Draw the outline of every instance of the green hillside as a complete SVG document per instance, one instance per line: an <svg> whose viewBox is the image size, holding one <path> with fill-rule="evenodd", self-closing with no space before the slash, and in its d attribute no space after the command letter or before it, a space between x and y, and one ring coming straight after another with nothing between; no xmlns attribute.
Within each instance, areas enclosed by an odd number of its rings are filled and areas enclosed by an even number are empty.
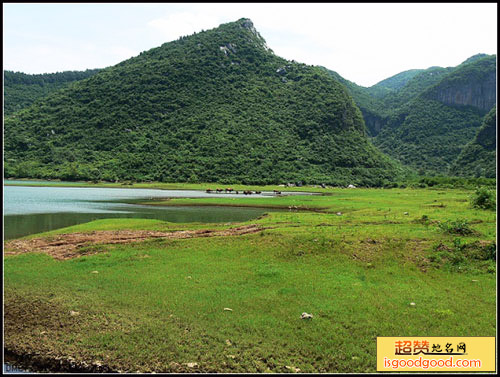
<svg viewBox="0 0 500 377"><path fill-rule="evenodd" d="M450 170L451 174L456 176L477 177L483 177L492 178L496 177L496 105L484 118L482 125L473 141L466 145L457 159L453 164Z"/></svg>
<svg viewBox="0 0 500 377"><path fill-rule="evenodd" d="M483 53L479 53L479 54L474 55L465 60L465 61L460 64L463 65L475 62L476 61L483 58L488 57L488 55Z"/></svg>
<svg viewBox="0 0 500 377"><path fill-rule="evenodd" d="M439 82L448 74L453 71L453 68L432 67L416 73L412 78L408 80L404 86L400 87L397 91L393 91L383 98L383 105L387 112L391 112L407 103L421 94L426 90Z"/></svg>
<svg viewBox="0 0 500 377"><path fill-rule="evenodd" d="M285 60L274 55L249 19L242 19L155 48L58 91L5 119L5 175L15 177L108 180L151 180L167 182L236 182L262 184L288 182L379 185L401 173L399 165L377 150L366 137L362 115L345 88L321 69Z"/></svg>
<svg viewBox="0 0 500 377"><path fill-rule="evenodd" d="M419 69L410 70L397 74L370 87L363 87L345 79L337 73L330 70L326 70L329 74L346 87L360 109L364 118L368 134L375 137L387 124L391 116L398 112L399 108L403 106L413 99L438 82L448 73L454 70L451 68L431 67L425 70Z"/></svg>
<svg viewBox="0 0 500 377"><path fill-rule="evenodd" d="M84 71L68 71L49 74L27 74L19 72L4 71L4 113L9 114L29 106L38 99L46 96L52 92L67 86L73 82L87 78L97 73L99 69L91 69Z"/></svg>
<svg viewBox="0 0 500 377"><path fill-rule="evenodd" d="M413 78L423 70L420 69L413 69L404 71L397 74L381 81L369 88L370 94L377 95L379 89L386 89L388 94L391 91L396 91L402 88Z"/></svg>
<svg viewBox="0 0 500 377"><path fill-rule="evenodd" d="M437 100L448 105L457 107L470 106L479 109L485 113L489 111L496 104L496 55L492 55L467 61L463 63L447 75L446 75L435 85L429 88L423 95L427 98Z"/></svg>
<svg viewBox="0 0 500 377"><path fill-rule="evenodd" d="M373 95L367 88L360 86L355 83L345 79L336 72L322 67L328 74L340 83L344 85L361 111L364 119L368 135L375 135L379 132L381 128L386 122L387 113L385 109L383 101L378 97Z"/></svg>
<svg viewBox="0 0 500 377"><path fill-rule="evenodd" d="M422 174L455 174L459 170L450 167L458 157L465 145L473 139L481 125L483 116L489 111L496 102L496 55L477 54L455 67L433 67L423 70L414 70L406 71L385 80L369 88L362 87L343 78L333 71L328 71L333 78L345 85L362 112L369 135L373 137L374 144L382 151ZM481 166L483 170L491 176L491 167Z"/></svg>
<svg viewBox="0 0 500 377"><path fill-rule="evenodd" d="M468 64L461 65L442 77L439 81L402 106L393 111L386 125L373 141L384 152L396 158L406 165L431 174L447 174L452 164L458 157L463 148L475 135L481 125L483 116L495 103L496 92L495 88L496 78L496 56L493 55L476 60Z"/></svg>
<svg viewBox="0 0 500 377"><path fill-rule="evenodd" d="M422 98L418 98L409 103L395 114L391 116L386 126L373 141L381 150L397 159L406 165L422 173L431 174L446 174L451 164L457 157L468 140L472 139L481 123L481 113L473 108L459 109L447 106L439 102Z"/></svg>

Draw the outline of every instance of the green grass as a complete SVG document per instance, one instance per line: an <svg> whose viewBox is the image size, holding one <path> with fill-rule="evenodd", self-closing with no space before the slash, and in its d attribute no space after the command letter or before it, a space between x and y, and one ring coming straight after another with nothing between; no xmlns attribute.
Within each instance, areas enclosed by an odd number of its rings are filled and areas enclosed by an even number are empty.
<svg viewBox="0 0 500 377"><path fill-rule="evenodd" d="M298 367L303 372L376 372L376 336L494 336L496 332L496 263L468 257L477 249L460 246L477 242L490 243L496 241L496 212L473 209L468 200L471 192L463 190L396 189L388 190L363 189L349 190L334 189L329 196L300 196L259 199L243 198L234 201L229 198L171 200L162 204L191 203L213 205L234 205L265 204L286 207L284 212L273 212L249 223L257 223L270 228L262 232L241 236L148 241L136 244L104 246L101 253L59 262L45 255L35 253L5 257L5 347L24 352L52 353L90 362L99 360L116 369L127 371L194 371L184 364L194 362L205 372L287 372L286 366ZM112 219L93 222L43 234L48 236L56 233L116 229L148 229L163 230L228 227L223 224L175 224L143 219ZM443 232L438 224L465 218L474 234L463 236ZM449 268L448 258L454 247L464 251L459 262L472 267L467 269ZM294 211L287 208L294 205L311 208L322 208L321 212ZM442 259L434 258L438 244L447 246ZM299 319L302 312L313 313L311 322ZM79 311L79 317L69 317L69 310Z"/></svg>

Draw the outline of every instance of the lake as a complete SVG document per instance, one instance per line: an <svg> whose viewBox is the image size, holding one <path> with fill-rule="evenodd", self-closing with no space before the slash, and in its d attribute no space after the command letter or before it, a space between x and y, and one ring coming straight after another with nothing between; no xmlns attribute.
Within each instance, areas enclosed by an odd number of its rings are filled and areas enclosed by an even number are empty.
<svg viewBox="0 0 500 377"><path fill-rule="evenodd" d="M255 218L273 209L238 207L204 206L158 207L134 204L134 201L155 199L188 197L192 198L225 196L230 197L239 197L243 195L231 194L209 194L203 191L191 190L164 190L121 188L50 187L11 186L7 184L4 188L4 239L6 240L78 224L104 218L146 218L157 219L172 222L204 222L208 223L245 221ZM4 372L13 373L23 373L23 370L17 368L8 363L4 363ZM27 184L44 182L18 181L8 181L14 183ZM263 195L253 195L248 197L272 196L272 193L263 193Z"/></svg>
<svg viewBox="0 0 500 377"><path fill-rule="evenodd" d="M271 209L240 207L206 206L188 206L162 207L142 205L134 203L140 200L175 198L225 197L241 197L243 194L220 194L194 190L168 190L116 188L59 187L50 181L51 187L24 186L9 185L8 183L21 184L44 184L39 181L8 181L4 186L4 239L6 240L65 227L104 218L146 218L157 219L172 222L204 222L209 223L246 221L258 217L266 212L275 211ZM24 371L13 366L16 362L7 360L4 364L4 372L13 373L23 373ZM264 192L260 195L255 194L246 197L272 197L274 193ZM282 194L286 195L309 194L294 192Z"/></svg>
<svg viewBox="0 0 500 377"><path fill-rule="evenodd" d="M221 197L241 197L243 194L220 194L194 190L170 190L125 188L47 187L16 186L4 185L4 239L11 239L100 219L107 218L146 218L157 219L172 222L204 222L208 223L227 222L237 222L250 220L273 210L260 208L211 206L194 206L164 207L141 205L133 203L142 200L172 198L180 198ZM252 195L247 197L273 197L272 193L263 193L259 195Z"/></svg>

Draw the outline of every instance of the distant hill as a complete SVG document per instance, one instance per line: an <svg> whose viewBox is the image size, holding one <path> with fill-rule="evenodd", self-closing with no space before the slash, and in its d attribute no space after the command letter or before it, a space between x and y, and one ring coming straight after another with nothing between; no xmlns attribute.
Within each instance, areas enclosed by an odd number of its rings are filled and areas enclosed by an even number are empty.
<svg viewBox="0 0 500 377"><path fill-rule="evenodd" d="M453 70L453 68L432 67L424 70L422 69L409 70L393 76L378 83L370 87L363 87L345 79L336 72L326 69L328 73L338 81L346 86L358 106L362 112L369 136L376 136L387 123L390 117L397 109L422 93L427 89L436 83L446 74Z"/></svg>
<svg viewBox="0 0 500 377"><path fill-rule="evenodd" d="M481 124L483 116L495 104L496 90L494 83L496 82L496 56L489 56L477 60L469 64L461 65L441 77L438 81L397 109L393 113L389 118L387 124L375 138L374 143L384 152L396 158L406 165L433 174L448 174L451 165L458 157L464 146L473 139Z"/></svg>
<svg viewBox="0 0 500 377"><path fill-rule="evenodd" d="M282 59L273 53L248 18L195 34L144 52L137 56L100 71L91 77L54 92L5 119L5 176L18 177L57 178L65 179L185 181L194 182L237 182L258 184L291 182L364 185L379 186L403 173L401 166L374 147L366 136L363 117L348 91L322 69Z"/></svg>
<svg viewBox="0 0 500 377"><path fill-rule="evenodd" d="M441 79L438 83L427 90L424 94L425 98L433 99L445 104L457 107L468 106L479 109L484 112L488 112L496 102L496 56L485 56L462 64Z"/></svg>
<svg viewBox="0 0 500 377"><path fill-rule="evenodd" d="M437 83L454 70L454 68L431 67L427 69L418 71L412 78L407 81L405 85L383 97L383 105L387 112L391 112L409 102L421 94L426 90Z"/></svg>
<svg viewBox="0 0 500 377"><path fill-rule="evenodd" d="M481 124L483 116L489 111L496 102L496 55L477 54L456 67L433 67L423 70L410 70L394 76L368 88L361 87L344 79L334 72L330 75L346 86L362 112L369 135L374 136L373 143L383 151L411 168L427 174L448 174L451 166L467 143L473 139Z"/></svg>
<svg viewBox="0 0 500 377"><path fill-rule="evenodd" d="M69 71L46 74L27 74L19 72L4 71L4 113L9 114L29 106L38 99L46 96L50 93L66 86L76 81L90 77L98 72L100 69L90 69L85 71Z"/></svg>
<svg viewBox="0 0 500 377"><path fill-rule="evenodd" d="M455 162L453 164L450 170L450 174L456 176L494 178L496 175L496 106L494 106L490 112L485 116L482 125L473 141L466 145Z"/></svg>
<svg viewBox="0 0 500 377"><path fill-rule="evenodd" d="M422 69L411 69L413 70L408 70L397 74L381 81L369 88L372 90L376 88L383 88L388 89L392 91L396 91L402 88L413 78L419 73L423 71Z"/></svg>
<svg viewBox="0 0 500 377"><path fill-rule="evenodd" d="M474 55L465 60L465 61L460 64L463 65L475 62L476 61L483 58L488 57L488 55L483 53L479 53L479 54Z"/></svg>

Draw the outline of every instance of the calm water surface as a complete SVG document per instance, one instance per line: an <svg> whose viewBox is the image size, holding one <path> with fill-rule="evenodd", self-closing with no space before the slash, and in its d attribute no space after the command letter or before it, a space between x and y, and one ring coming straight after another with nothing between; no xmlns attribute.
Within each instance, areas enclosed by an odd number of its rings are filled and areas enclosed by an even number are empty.
<svg viewBox="0 0 500 377"><path fill-rule="evenodd" d="M4 239L10 239L32 234L51 230L104 218L146 218L157 219L172 222L233 222L246 221L259 216L272 210L262 208L190 206L180 207L157 207L134 204L137 200L183 197L199 198L204 197L239 197L243 195L229 194L208 194L203 191L189 190L169 190L114 188L51 187L12 186L4 185ZM253 195L247 197L271 197L272 193L263 193L263 195Z"/></svg>
<svg viewBox="0 0 500 377"><path fill-rule="evenodd" d="M12 186L4 185L4 239L10 239L78 224L104 218L148 218L174 222L233 222L246 221L274 210L261 208L189 206L181 207L157 207L134 204L137 200L183 197L197 198L204 197L239 197L243 195L229 194L208 194L203 191L189 190L161 190L147 189L113 188L47 187ZM15 367L7 359L4 365L4 373L24 373L21 369ZM253 195L247 197L272 197L273 193L263 193L263 195ZM13 183L31 183L26 181L9 181ZM294 195L302 193L287 193Z"/></svg>

